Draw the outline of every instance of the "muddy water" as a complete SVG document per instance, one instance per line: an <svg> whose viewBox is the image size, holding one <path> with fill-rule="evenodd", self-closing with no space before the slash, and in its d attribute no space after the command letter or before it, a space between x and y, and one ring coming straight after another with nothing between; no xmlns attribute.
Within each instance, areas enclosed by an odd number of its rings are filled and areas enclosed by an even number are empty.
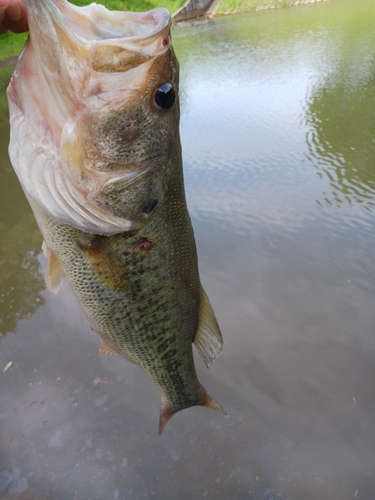
<svg viewBox="0 0 375 500"><path fill-rule="evenodd" d="M0 123L0 267L0 312L0 498L64 500L80 499L252 499L257 500L374 499L375 486L375 134L375 9L371 0L345 0L226 18L203 25L175 29L174 42L182 67L182 136L187 195L198 246L202 279L214 306L225 337L225 350L208 372L197 358L198 373L203 384L228 412L227 417L198 407L183 411L171 420L160 439L157 434L160 395L139 368L120 358L101 358L98 354L99 339L90 329L66 282L57 296L46 292L43 277L45 262L40 253L41 238L7 159L8 129L4 91L11 69L1 70Z"/></svg>

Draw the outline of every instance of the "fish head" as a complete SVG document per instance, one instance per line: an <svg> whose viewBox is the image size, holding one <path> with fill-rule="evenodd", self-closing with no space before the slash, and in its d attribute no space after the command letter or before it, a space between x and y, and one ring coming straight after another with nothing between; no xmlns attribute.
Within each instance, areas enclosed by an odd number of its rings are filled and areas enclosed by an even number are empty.
<svg viewBox="0 0 375 500"><path fill-rule="evenodd" d="M167 9L159 8L145 13L111 12L101 5L93 4L87 7L77 7L64 0L25 0L30 30L30 38L19 61L8 89L11 123L10 157L26 194L53 218L88 232L109 235L135 228L151 215L164 199L173 171L180 163L178 82L179 66L171 44L170 26L171 22Z"/></svg>
<svg viewBox="0 0 375 500"><path fill-rule="evenodd" d="M161 158L175 137L179 121L178 90L178 64L172 47L153 57L124 53L117 64L119 48L112 45L106 46L102 44L92 48L96 56L88 59L95 71L90 72L92 76L83 96L84 110L80 117L80 142L85 144L85 160L88 168L114 171L127 169L132 170L140 164L144 164L154 158ZM168 43L168 38L162 38L161 42ZM119 71L122 64L126 67Z"/></svg>

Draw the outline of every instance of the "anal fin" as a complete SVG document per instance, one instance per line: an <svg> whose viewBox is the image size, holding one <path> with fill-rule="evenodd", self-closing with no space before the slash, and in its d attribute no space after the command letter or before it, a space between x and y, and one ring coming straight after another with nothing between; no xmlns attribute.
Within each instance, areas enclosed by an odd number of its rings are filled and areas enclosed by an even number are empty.
<svg viewBox="0 0 375 500"><path fill-rule="evenodd" d="M111 356L118 355L118 354L105 340L101 339L101 343L100 347L99 352L100 355Z"/></svg>
<svg viewBox="0 0 375 500"><path fill-rule="evenodd" d="M197 331L193 342L198 352L208 367L210 366L213 361L217 358L221 351L223 346L223 341L220 329L213 310L206 293L201 286L201 297L199 315L199 321Z"/></svg>
<svg viewBox="0 0 375 500"><path fill-rule="evenodd" d="M44 254L47 260L46 278L46 282L48 290L55 294L57 293L61 285L61 283L64 277L64 271L61 264L59 260L49 247L47 245L45 241L43 241L42 248Z"/></svg>

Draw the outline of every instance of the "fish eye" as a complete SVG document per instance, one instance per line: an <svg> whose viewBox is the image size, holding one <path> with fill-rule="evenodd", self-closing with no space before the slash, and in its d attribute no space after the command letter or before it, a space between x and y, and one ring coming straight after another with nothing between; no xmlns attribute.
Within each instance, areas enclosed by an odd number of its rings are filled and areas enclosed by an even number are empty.
<svg viewBox="0 0 375 500"><path fill-rule="evenodd" d="M171 108L175 102L176 98L175 92L173 86L169 83L165 83L156 89L154 99L155 99L155 103L158 108L163 110L167 110Z"/></svg>

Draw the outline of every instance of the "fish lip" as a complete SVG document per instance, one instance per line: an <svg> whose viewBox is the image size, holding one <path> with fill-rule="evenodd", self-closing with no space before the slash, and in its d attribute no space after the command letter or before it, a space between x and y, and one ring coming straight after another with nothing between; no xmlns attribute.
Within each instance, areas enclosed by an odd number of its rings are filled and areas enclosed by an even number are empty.
<svg viewBox="0 0 375 500"><path fill-rule="evenodd" d="M145 12L110 11L102 5L96 3L81 7L74 5L65 0L26 0L25 3L28 14L39 14L43 8L48 11L50 15L64 32L75 38L79 44L94 44L104 42L119 42L123 40L136 44L140 42L150 42L159 37L163 31L171 26L171 16L168 10L162 7L155 8ZM90 24L90 30L81 29L77 21L79 18ZM42 9L35 4L42 4ZM92 36L83 36L84 33Z"/></svg>
<svg viewBox="0 0 375 500"><path fill-rule="evenodd" d="M82 41L90 41L91 43L103 41L113 41L113 43L125 39L130 42L138 43L136 42L152 41L160 36L163 31L170 27L171 23L171 17L169 12L165 8L159 7L146 12L131 12L113 11L119 15L119 19L124 18L124 22L120 22L117 24L126 26L126 18L129 17L133 25L144 26L144 22L152 19L154 23L153 27L150 27L150 31L148 34L141 36L136 34L132 35L128 35L124 31L121 36L101 36L92 40L88 40L82 39ZM78 38L80 36L73 31Z"/></svg>

